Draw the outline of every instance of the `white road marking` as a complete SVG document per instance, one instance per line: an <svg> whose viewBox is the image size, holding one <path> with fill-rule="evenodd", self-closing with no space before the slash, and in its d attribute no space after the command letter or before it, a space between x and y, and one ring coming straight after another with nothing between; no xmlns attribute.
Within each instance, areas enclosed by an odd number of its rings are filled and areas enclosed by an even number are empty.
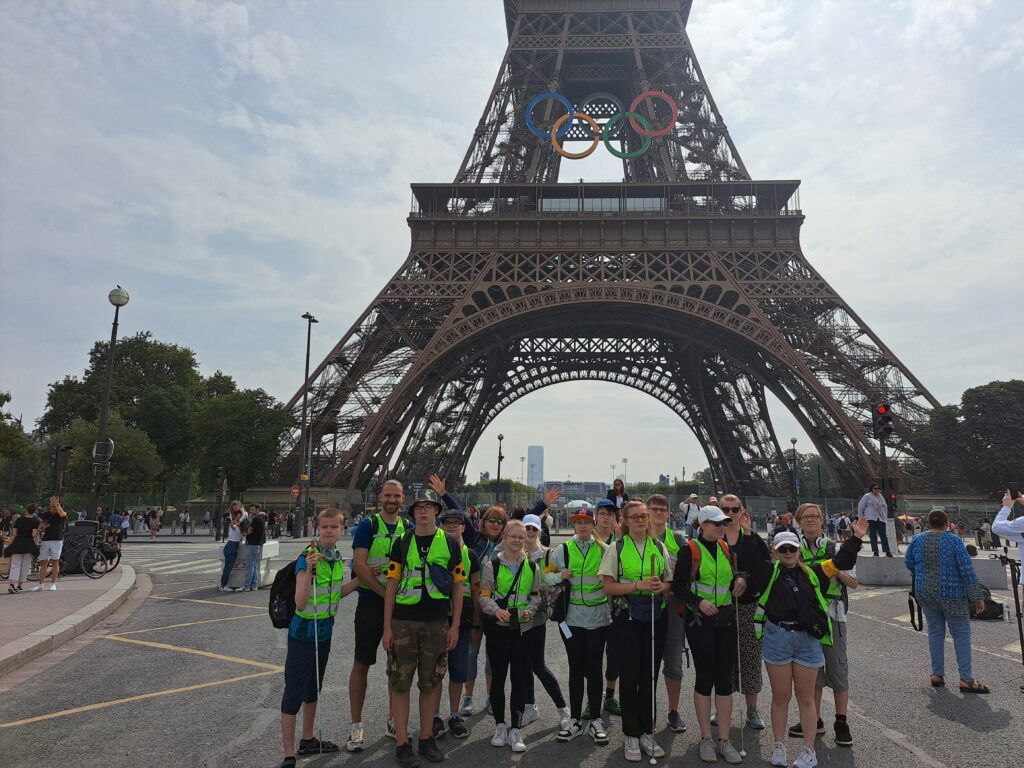
<svg viewBox="0 0 1024 768"><path fill-rule="evenodd" d="M921 762L930 768L947 768L946 764L935 759L921 748L911 742L910 738L906 735L890 728L883 723L868 716L857 706L850 704L849 709L851 713L871 724L883 735L892 742L914 754Z"/></svg>

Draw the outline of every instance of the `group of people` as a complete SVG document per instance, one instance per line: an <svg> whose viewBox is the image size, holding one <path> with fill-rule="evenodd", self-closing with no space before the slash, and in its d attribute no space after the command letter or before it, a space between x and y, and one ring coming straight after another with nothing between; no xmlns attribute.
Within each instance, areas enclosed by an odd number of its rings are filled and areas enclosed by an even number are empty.
<svg viewBox="0 0 1024 768"><path fill-rule="evenodd" d="M518 521L501 505L488 507L475 528L437 475L406 510L403 484L389 479L379 493L380 511L364 519L353 532L353 578L346 582L336 545L343 514L334 508L320 512L319 542L296 561L296 610L289 633L282 715L286 768L300 755L340 750L339 746L314 735L315 709L339 601L352 590L359 594L354 623L354 657L348 687L352 726L345 749L362 752L366 736L363 711L370 669L382 647L387 655L389 709L386 730L396 741L396 762L405 768L446 758L436 741L444 735L467 737L466 717L475 712L478 660L482 648L485 656L486 709L495 721L491 745L526 751L524 728L539 717L535 680L539 680L559 715L558 743L586 735L597 745L609 744L607 715L621 714L627 762L666 754L656 738L655 687L662 665L668 701L667 723L675 734L687 730L681 711L683 657L692 653L695 672L693 709L700 734L699 755L706 762L742 763L742 756L730 740L733 692L744 694L746 726L765 729L757 704L765 668L771 685L772 766L788 766L786 734L804 741L793 766L811 768L817 764L813 741L825 730L820 705L822 688L833 688L836 744L853 745L847 717L848 685L845 624L848 589L856 588L855 564L869 521L861 516L842 545L823 535L824 515L816 504L802 504L795 512L800 533L785 529L766 542L755 530L739 496L726 494L698 509L690 537L670 529L670 502L661 494L631 500L620 485L609 490L610 497L572 514L573 537L548 548L541 543L542 515L559 493L555 487ZM568 699L544 660L546 635L550 619L565 648L569 670ZM414 751L409 731L410 691L415 678L419 692L418 742ZM800 722L787 726L788 706L795 694ZM294 729L299 709L303 709L301 738L295 750ZM448 711L441 709L444 677L448 677Z"/></svg>
<svg viewBox="0 0 1024 768"><path fill-rule="evenodd" d="M260 588L260 569L263 547L268 537L268 524L266 515L258 503L249 504L248 515L244 513L241 501L235 500L230 503L225 515L227 526L223 551L224 563L218 588L219 591L254 591ZM241 587L234 588L229 586L230 575L236 563L244 536L245 541L246 573Z"/></svg>
<svg viewBox="0 0 1024 768"><path fill-rule="evenodd" d="M8 577L8 593L15 594L22 592L35 560L39 563L39 579L33 591L56 591L67 516L58 498L54 496L49 499L49 505L47 511L40 511L35 503L28 504L25 513L14 518L11 524L11 535L4 537L4 554L12 560ZM49 572L50 584L44 583Z"/></svg>

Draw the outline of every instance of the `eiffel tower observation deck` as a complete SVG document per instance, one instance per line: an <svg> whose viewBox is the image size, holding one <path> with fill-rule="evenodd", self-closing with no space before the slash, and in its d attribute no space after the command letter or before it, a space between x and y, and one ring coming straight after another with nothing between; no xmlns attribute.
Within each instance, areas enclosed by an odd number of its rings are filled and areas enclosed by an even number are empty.
<svg viewBox="0 0 1024 768"><path fill-rule="evenodd" d="M898 477L911 451L901 437L939 403L804 257L798 180L753 180L719 112L686 31L690 0L504 0L509 43L464 157L451 182L412 184L411 248L403 264L309 378L309 432L295 429L282 446L278 479L288 485L299 475L306 447L313 483L358 493L390 475L420 483L434 470L453 481L464 473L472 448L493 418L528 393L560 382L597 379L632 387L667 404L699 439L715 477L730 489L749 494L778 493L789 487L789 468L769 415L767 392L789 410L809 436L838 489L853 496L882 470L878 447L864 431L874 402L891 402L896 429L887 469ZM565 182L575 157L606 151L621 161L621 182ZM305 385L289 403L300 422Z"/></svg>

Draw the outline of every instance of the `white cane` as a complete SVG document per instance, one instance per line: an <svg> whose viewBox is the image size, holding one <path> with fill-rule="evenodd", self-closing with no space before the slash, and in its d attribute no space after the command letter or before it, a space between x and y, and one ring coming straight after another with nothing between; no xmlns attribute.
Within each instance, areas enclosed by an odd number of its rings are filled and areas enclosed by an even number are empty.
<svg viewBox="0 0 1024 768"><path fill-rule="evenodd" d="M321 759L323 756L323 750L322 733L320 729L320 713L319 696L321 688L320 672L319 667L319 648L320 640L318 630L318 622L317 618L318 608L318 599L316 584L316 572L319 562L312 569L311 588L313 595L313 621L314 625L315 677L317 689L317 707L315 713L315 720L314 727L318 744ZM314 541L314 548L318 551L318 547Z"/></svg>
<svg viewBox="0 0 1024 768"><path fill-rule="evenodd" d="M747 755L745 748L745 727L746 713L745 698L742 689L742 671L740 639L739 635L740 629L740 624L737 599L734 594L733 603L735 620L737 657L736 658L738 691L740 695L740 701L743 706L743 716L740 722L740 733L741 747L738 754L744 759Z"/></svg>

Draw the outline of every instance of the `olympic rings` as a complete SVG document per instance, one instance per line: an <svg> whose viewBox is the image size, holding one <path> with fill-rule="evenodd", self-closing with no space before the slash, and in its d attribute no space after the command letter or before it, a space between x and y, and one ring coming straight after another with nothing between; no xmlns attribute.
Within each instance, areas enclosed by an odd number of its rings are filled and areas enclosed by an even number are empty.
<svg viewBox="0 0 1024 768"><path fill-rule="evenodd" d="M591 116L584 113L574 112L572 117L582 119L591 126L594 138L591 146L582 152L574 153L567 152L558 142L560 134L557 132L562 123L569 125L569 114L563 115L554 122L551 128L551 142L554 149L563 156L569 159L582 159L593 153L601 142L601 128Z"/></svg>
<svg viewBox="0 0 1024 768"><path fill-rule="evenodd" d="M651 147L652 139L670 134L676 124L679 112L678 104L671 96L662 91L648 90L635 97L628 111L616 113L602 127L588 114L574 110L571 102L564 96L555 92L544 92L532 98L525 110L525 122L528 129L539 138L548 138L556 152L569 159L582 159L592 154L601 141L612 155L621 159L633 159L643 154ZM581 120L589 124L593 135L593 144L583 152L572 153L565 150L559 140L566 137L576 120ZM622 152L612 146L613 127L627 117L633 130L645 138L639 148L628 152ZM548 131L541 131L533 120L532 112L538 103L548 99L554 99L566 107L566 113L555 120ZM671 109L671 116L664 127L654 130L650 120L636 111L641 102L648 98L660 99Z"/></svg>

